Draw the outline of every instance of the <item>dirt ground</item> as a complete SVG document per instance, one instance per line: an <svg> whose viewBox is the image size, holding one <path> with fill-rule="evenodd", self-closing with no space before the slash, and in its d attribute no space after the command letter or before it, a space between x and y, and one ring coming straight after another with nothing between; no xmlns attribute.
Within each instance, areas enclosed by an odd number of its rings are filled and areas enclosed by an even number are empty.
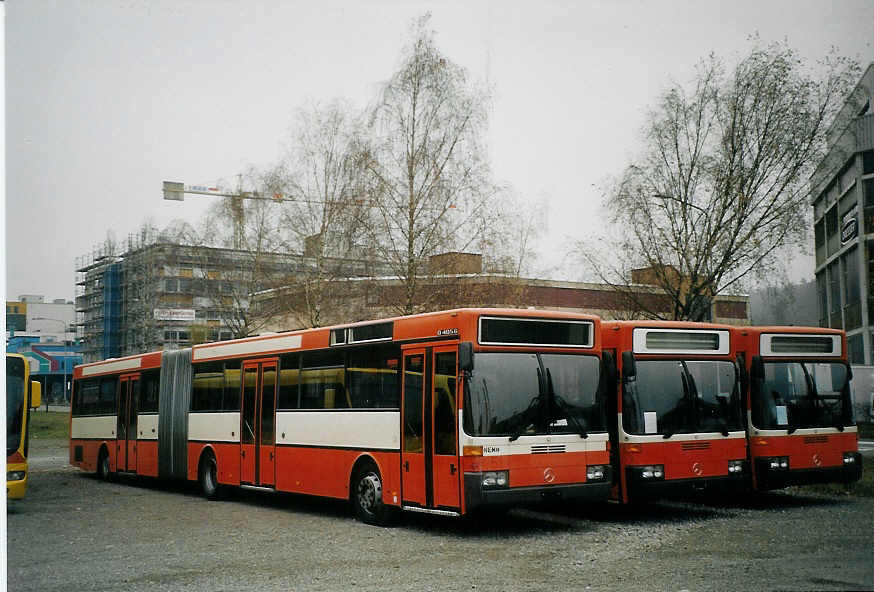
<svg viewBox="0 0 874 592"><path fill-rule="evenodd" d="M870 552L874 522L874 499L842 495L778 493L717 504L660 503L630 510L616 506L531 508L479 520L444 519L414 515L395 528L373 527L354 521L346 503L291 495L238 492L225 502L206 502L193 485L142 480L104 483L67 466L65 442L39 442L32 453L32 472L28 497L8 508L8 587L15 591L178 590L478 590L867 590L874 589L874 564Z"/></svg>

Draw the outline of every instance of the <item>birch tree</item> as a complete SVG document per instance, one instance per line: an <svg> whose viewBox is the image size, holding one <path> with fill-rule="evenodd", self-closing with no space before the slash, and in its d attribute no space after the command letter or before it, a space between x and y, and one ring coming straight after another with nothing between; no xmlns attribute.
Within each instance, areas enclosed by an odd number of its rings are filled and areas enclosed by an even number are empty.
<svg viewBox="0 0 874 592"><path fill-rule="evenodd" d="M474 83L465 69L449 60L435 45L434 33L428 29L429 17L425 15L415 23L411 43L404 50L400 66L383 85L368 117L368 136L359 149L359 161L363 172L362 189L372 199L368 229L376 257L386 262L401 284L400 293L390 298L397 313L408 314L428 309L431 305L431 290L422 289L450 270L429 267L430 256L447 251L466 251L489 229L490 199L494 194L484 144L490 95L486 89Z"/></svg>
<svg viewBox="0 0 874 592"><path fill-rule="evenodd" d="M263 179L268 192L279 192L289 200L282 202L281 215L282 228L288 235L288 251L303 253L303 264L287 286L281 299L286 312L294 316L299 326L317 327L336 318L345 303L340 293L348 291L348 277L370 275L372 260L366 242L366 234L360 230L366 226L367 201L360 191L358 160L355 152L360 131L356 114L350 105L341 101L334 101L325 105L312 105L297 112L290 139L290 145L282 162Z"/></svg>

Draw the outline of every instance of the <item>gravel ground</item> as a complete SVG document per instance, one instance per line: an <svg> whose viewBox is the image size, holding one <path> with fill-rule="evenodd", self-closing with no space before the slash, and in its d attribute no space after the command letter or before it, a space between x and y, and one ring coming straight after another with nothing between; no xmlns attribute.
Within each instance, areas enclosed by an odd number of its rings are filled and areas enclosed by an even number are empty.
<svg viewBox="0 0 874 592"><path fill-rule="evenodd" d="M28 497L8 509L8 586L13 591L184 590L551 590L874 590L874 564L870 552L874 529L874 498L779 493L722 504L659 503L631 510L610 504L591 508L531 508L488 519L458 520L412 515L396 528L377 528L354 521L345 503L290 495L239 492L226 502L207 502L188 484L133 480L106 484L65 465L62 443L41 442L32 453L34 467Z"/></svg>

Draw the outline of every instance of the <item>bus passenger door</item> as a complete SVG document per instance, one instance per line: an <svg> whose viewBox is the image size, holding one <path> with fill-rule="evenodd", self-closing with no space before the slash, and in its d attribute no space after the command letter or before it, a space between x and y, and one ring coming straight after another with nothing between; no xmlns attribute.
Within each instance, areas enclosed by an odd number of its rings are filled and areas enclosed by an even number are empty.
<svg viewBox="0 0 874 592"><path fill-rule="evenodd" d="M425 426L424 415L425 388L428 382L424 380L426 372L425 364L426 352L418 349L404 351L403 378L402 391L403 395L402 412L402 452L401 456L402 500L404 504L410 503L422 507L426 507L426 465L425 444L427 440L424 430Z"/></svg>
<svg viewBox="0 0 874 592"><path fill-rule="evenodd" d="M140 376L133 376L129 381L128 417L127 442L127 471L137 471L137 446L138 424L137 426L140 391Z"/></svg>
<svg viewBox="0 0 874 592"><path fill-rule="evenodd" d="M267 361L244 362L242 366L241 428L241 483L260 486L273 486L275 482L275 406L277 366L276 359Z"/></svg>
<svg viewBox="0 0 874 592"><path fill-rule="evenodd" d="M128 375L120 377L118 392L116 443L116 471L136 471L137 407L139 391L139 375Z"/></svg>
<svg viewBox="0 0 874 592"><path fill-rule="evenodd" d="M457 510L460 506L460 468L457 446L458 427L457 420L457 347L446 348L435 348L433 355L433 387L432 391L433 449L432 463L433 483L433 507L437 508Z"/></svg>
<svg viewBox="0 0 874 592"><path fill-rule="evenodd" d="M257 401L256 393L257 391L258 363L244 363L242 367L241 426L240 430L241 440L241 483L255 484L257 471L257 421L258 417L256 405Z"/></svg>
<svg viewBox="0 0 874 592"><path fill-rule="evenodd" d="M258 484L264 486L273 486L275 482L275 410L277 379L277 362L261 363L259 402L260 413L259 426L259 438L260 442L259 459Z"/></svg>

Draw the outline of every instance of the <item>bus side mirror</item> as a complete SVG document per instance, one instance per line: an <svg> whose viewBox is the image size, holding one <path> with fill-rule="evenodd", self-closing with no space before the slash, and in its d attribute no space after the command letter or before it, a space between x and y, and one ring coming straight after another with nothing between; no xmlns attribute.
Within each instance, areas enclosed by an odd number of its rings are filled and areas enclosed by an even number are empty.
<svg viewBox="0 0 874 592"><path fill-rule="evenodd" d="M627 379L636 376L636 368L634 355L632 351L624 351L622 354L622 375L623 379Z"/></svg>
<svg viewBox="0 0 874 592"><path fill-rule="evenodd" d="M459 369L464 372L471 372L474 370L473 349L473 344L470 342L461 342L458 347L459 363Z"/></svg>
<svg viewBox="0 0 874 592"><path fill-rule="evenodd" d="M750 372L751 376L751 380L755 381L760 380L764 377L764 365L761 356L753 356L751 360L751 368Z"/></svg>
<svg viewBox="0 0 874 592"><path fill-rule="evenodd" d="M38 408L41 404L41 383L37 381L31 381L30 386L31 395L30 398L30 408Z"/></svg>

